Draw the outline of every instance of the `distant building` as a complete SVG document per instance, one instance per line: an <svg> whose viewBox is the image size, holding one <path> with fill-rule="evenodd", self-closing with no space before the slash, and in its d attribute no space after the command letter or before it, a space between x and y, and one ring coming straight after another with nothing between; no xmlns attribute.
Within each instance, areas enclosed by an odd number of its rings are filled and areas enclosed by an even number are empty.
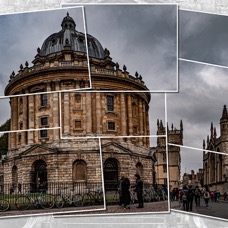
<svg viewBox="0 0 228 228"><path fill-rule="evenodd" d="M204 139L203 141L203 149L204 149L217 152L218 153L206 152L204 150L203 157L204 179L204 183L205 185L209 185L211 190L220 190L221 193L226 192L224 191L228 192L228 117L227 108L225 104L224 106L222 116L220 120L220 135L218 138L217 135L216 128L213 127L213 123L211 123L210 136L208 134L206 143ZM218 152L227 153L227 155L223 154L221 154Z"/></svg>
<svg viewBox="0 0 228 228"><path fill-rule="evenodd" d="M184 173L183 177L181 178L183 179L182 182L183 186L190 186L191 184L192 188L193 188L197 187L195 186L202 187L203 169L199 169L199 172L197 173L195 173L194 169L193 171L192 169L190 174Z"/></svg>
<svg viewBox="0 0 228 228"><path fill-rule="evenodd" d="M181 159L180 154L180 147L171 145L169 145L168 148L169 180L170 185L171 189L175 188L179 188L180 182ZM157 184L161 185L165 184L166 186L167 182L167 167L166 146L166 138L160 137L159 136L157 142L156 155L157 161L155 164L156 178ZM180 122L180 130L178 130L171 125L171 131L167 125L168 133L168 143L176 144L178 145L182 145L183 143L183 124L181 120ZM165 135L166 133L164 125L163 127L163 122L158 120L157 123L157 135Z"/></svg>

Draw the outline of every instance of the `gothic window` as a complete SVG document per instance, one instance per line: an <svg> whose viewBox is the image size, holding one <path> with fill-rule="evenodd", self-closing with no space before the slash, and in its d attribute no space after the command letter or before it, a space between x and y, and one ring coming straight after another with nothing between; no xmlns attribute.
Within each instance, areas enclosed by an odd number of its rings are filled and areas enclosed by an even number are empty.
<svg viewBox="0 0 228 228"><path fill-rule="evenodd" d="M107 96L107 110L110 111L114 111L114 96Z"/></svg>
<svg viewBox="0 0 228 228"><path fill-rule="evenodd" d="M80 109L82 108L81 102L82 104L81 99L82 99L80 94L76 94L75 97L75 108L79 110Z"/></svg>
<svg viewBox="0 0 228 228"><path fill-rule="evenodd" d="M143 177L143 166L139 161L136 165L136 173L140 175L140 177Z"/></svg>
<svg viewBox="0 0 228 228"><path fill-rule="evenodd" d="M75 123L75 128L77 129L81 129L82 127L82 125L81 120L76 120Z"/></svg>
<svg viewBox="0 0 228 228"><path fill-rule="evenodd" d="M48 104L47 94L42 94L40 95L41 101L41 106L47 106Z"/></svg>
<svg viewBox="0 0 228 228"><path fill-rule="evenodd" d="M115 122L108 122L108 130L113 131L117 130L116 129Z"/></svg>
<svg viewBox="0 0 228 228"><path fill-rule="evenodd" d="M219 169L219 180L222 181L223 179L223 163L222 154L219 154L219 161L218 165Z"/></svg>
<svg viewBox="0 0 228 228"><path fill-rule="evenodd" d="M86 163L82 160L78 160L74 162L73 167L73 181L77 182L78 181L86 181L87 177L87 173L86 172L87 168Z"/></svg>

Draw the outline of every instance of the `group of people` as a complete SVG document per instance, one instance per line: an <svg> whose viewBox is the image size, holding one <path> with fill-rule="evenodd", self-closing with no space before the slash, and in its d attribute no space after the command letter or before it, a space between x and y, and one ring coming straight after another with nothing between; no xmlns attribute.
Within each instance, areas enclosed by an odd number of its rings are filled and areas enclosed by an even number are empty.
<svg viewBox="0 0 228 228"><path fill-rule="evenodd" d="M130 187L131 187L129 178L128 178L124 175L122 175L119 185L119 204L125 208L123 209L130 209L131 196L130 193ZM143 208L143 182L139 174L135 174L135 185L131 186L134 188L134 192L138 193L137 194L138 203L138 207L136 208Z"/></svg>
<svg viewBox="0 0 228 228"><path fill-rule="evenodd" d="M218 191L210 191L208 186L205 186L205 187L201 189L197 186L193 190L192 186L184 186L182 190L179 190L178 195L178 199L180 200L182 208L185 211L192 211L193 205L194 200L195 202L195 206L200 206L201 201L201 197L202 197L205 203L206 207L208 207L209 201L211 198L211 201L218 202L220 196L220 192Z"/></svg>

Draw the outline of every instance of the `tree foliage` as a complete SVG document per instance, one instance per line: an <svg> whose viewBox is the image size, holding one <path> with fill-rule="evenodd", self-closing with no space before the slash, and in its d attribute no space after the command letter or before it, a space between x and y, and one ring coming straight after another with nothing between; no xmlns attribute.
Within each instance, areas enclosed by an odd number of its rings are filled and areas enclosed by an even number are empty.
<svg viewBox="0 0 228 228"><path fill-rule="evenodd" d="M8 133L4 133L4 134L0 136L0 156L3 155L5 155L7 153L8 147ZM0 127L0 132L5 131L9 131L10 129L10 119L8 120L3 124Z"/></svg>

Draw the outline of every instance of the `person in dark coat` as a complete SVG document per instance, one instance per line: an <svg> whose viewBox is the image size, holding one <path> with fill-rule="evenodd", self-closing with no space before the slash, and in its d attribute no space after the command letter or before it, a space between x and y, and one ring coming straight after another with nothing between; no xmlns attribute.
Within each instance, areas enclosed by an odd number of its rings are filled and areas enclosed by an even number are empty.
<svg viewBox="0 0 228 228"><path fill-rule="evenodd" d="M187 211L192 211L193 202L194 194L193 189L192 191L192 187L190 184L188 191L187 200L188 202Z"/></svg>
<svg viewBox="0 0 228 228"><path fill-rule="evenodd" d="M129 188L130 188L130 181L127 177L123 176L124 177L121 184L122 198L122 202L125 210L126 208L129 209L130 209L130 206L129 205L131 200Z"/></svg>
<svg viewBox="0 0 228 228"><path fill-rule="evenodd" d="M137 197L138 201L139 204L137 208L143 208L143 181L141 179L139 174L135 174L136 182L136 186L134 191L137 193Z"/></svg>

